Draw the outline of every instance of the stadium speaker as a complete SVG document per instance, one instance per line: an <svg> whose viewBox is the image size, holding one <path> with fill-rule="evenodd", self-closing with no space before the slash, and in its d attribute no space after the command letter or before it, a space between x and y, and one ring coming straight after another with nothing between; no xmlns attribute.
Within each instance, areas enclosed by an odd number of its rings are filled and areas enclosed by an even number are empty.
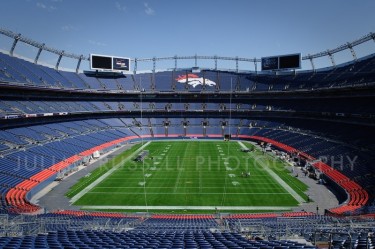
<svg viewBox="0 0 375 249"><path fill-rule="evenodd" d="M200 73L201 71L199 67L192 67L192 73Z"/></svg>

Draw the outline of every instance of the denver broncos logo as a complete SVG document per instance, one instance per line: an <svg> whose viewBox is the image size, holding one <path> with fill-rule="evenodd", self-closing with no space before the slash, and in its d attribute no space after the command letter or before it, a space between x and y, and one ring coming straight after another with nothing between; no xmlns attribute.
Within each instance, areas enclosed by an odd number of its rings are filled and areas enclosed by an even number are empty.
<svg viewBox="0 0 375 249"><path fill-rule="evenodd" d="M180 75L176 78L177 82L184 84L186 83L194 87L194 88L199 85L203 85L204 84L208 86L215 86L216 84L215 82L208 79L203 79L203 77L200 77L194 74L189 74L185 75Z"/></svg>

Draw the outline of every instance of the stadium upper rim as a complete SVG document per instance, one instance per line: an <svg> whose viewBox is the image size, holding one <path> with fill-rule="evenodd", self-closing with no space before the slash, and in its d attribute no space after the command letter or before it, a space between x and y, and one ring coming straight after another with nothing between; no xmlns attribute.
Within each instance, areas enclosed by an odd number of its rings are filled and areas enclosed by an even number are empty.
<svg viewBox="0 0 375 249"><path fill-rule="evenodd" d="M133 67L130 73L137 73L149 71L151 72L164 71L168 69L157 69L157 63L161 61L174 61L174 68L170 68L167 70L179 70L178 62L184 60L193 60L195 64L191 67L196 67L202 69L220 70L238 72L252 72L259 73L261 58L228 57L213 55L215 56L204 56L195 54L191 56L178 56L143 58L131 58L130 60ZM40 64L39 59L42 52L45 51L58 56L57 60L55 65L47 65L45 66L53 67L57 70L61 69L60 64L62 58L70 58L77 61L75 70L77 73L82 71L81 66L82 61L89 61L91 56L79 55L47 46L45 43L41 43L24 36L20 33L16 33L10 30L6 29L0 27L0 34L13 39L13 43L8 53L13 56L18 42L25 43L39 50L32 61L36 64ZM309 62L311 66L310 70L297 69L292 71L315 71L322 68L317 68L314 62L315 59L326 57L330 61L331 65L329 68L338 66L337 65L334 55L343 51L349 50L352 59L343 64L355 62L359 59L354 48L357 46L372 40L375 42L375 32L369 32L369 33L351 42L347 42L335 48L312 54L301 55L301 60ZM229 61L233 62L235 66L232 68L218 69L218 61ZM240 62L249 63L254 65L254 70L240 70L239 65ZM209 60L215 63L213 67L198 66L198 60ZM147 63L152 63L152 68L148 70L138 70L139 64L144 62ZM31 58L24 58L29 60Z"/></svg>

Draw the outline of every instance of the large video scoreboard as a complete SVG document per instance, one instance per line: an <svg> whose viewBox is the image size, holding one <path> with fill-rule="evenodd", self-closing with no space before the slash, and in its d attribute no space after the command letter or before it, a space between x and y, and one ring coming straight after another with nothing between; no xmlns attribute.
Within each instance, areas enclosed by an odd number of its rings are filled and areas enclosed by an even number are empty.
<svg viewBox="0 0 375 249"><path fill-rule="evenodd" d="M301 68L301 54L291 54L289 55L276 56L266 57L262 57L261 62L261 66L262 70L280 70L297 69Z"/></svg>
<svg viewBox="0 0 375 249"><path fill-rule="evenodd" d="M90 68L91 70L110 71L130 71L130 58L119 57L102 55L92 54L90 54Z"/></svg>

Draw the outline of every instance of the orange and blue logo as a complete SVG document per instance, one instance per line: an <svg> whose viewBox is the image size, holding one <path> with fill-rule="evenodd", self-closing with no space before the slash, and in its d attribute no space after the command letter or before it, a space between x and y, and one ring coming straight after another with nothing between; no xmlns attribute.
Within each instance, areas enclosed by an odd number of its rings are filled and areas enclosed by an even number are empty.
<svg viewBox="0 0 375 249"><path fill-rule="evenodd" d="M206 78L200 77L198 75L194 74L187 74L183 75L179 75L176 79L178 83L184 84L186 83L190 85L195 88L196 86L201 85L212 86L216 86L216 83L213 81Z"/></svg>

